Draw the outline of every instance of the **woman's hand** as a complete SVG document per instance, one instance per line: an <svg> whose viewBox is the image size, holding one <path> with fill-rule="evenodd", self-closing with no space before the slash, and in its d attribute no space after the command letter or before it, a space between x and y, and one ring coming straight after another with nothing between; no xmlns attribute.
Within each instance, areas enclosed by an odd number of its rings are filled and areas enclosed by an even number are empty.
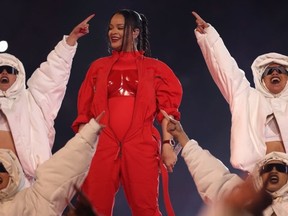
<svg viewBox="0 0 288 216"><path fill-rule="evenodd" d="M168 171L169 172L173 172L173 169L177 161L177 156L174 151L173 147L169 144L163 144L162 147L162 155L161 155L163 163L164 163Z"/></svg>

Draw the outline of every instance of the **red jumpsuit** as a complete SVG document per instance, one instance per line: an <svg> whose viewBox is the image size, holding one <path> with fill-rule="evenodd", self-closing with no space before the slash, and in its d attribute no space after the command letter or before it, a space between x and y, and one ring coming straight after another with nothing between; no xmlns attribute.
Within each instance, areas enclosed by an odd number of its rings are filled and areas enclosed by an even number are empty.
<svg viewBox="0 0 288 216"><path fill-rule="evenodd" d="M100 123L106 125L100 135L98 146L87 177L83 185L82 189L98 212L106 216L111 216L115 196L121 183L133 216L156 216L161 215L158 204L158 192L160 163L161 139L159 132L153 125L155 117L160 124L164 116L158 111L162 109L179 121L180 115L178 110L182 97L182 86L172 70L164 63L158 60L146 57L140 52L114 52L111 56L98 59L92 63L81 86L78 97L78 115L72 126L73 130L77 133L79 125L88 122L92 117L96 117L104 110L105 114Z"/></svg>

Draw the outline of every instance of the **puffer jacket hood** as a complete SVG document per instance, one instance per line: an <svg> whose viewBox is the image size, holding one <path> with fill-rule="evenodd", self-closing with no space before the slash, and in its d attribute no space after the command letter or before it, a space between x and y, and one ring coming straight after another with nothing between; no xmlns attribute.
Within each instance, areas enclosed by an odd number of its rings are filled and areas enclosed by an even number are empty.
<svg viewBox="0 0 288 216"><path fill-rule="evenodd" d="M11 150L7 149L0 149L0 162L2 163L9 174L10 178L7 187L1 190L0 191L0 201L12 199L14 195L24 187L25 183L25 179L23 171L21 166L17 157Z"/></svg>
<svg viewBox="0 0 288 216"><path fill-rule="evenodd" d="M288 86L286 85L285 89L280 93L277 95L270 93L263 83L262 80L262 75L264 71L268 64L272 63L276 63L282 65L288 69L288 56L287 56L273 52L265 54L264 54L257 57L252 64L251 68L253 73L255 88L259 91L266 97L270 98L279 97L283 97L288 100Z"/></svg>
<svg viewBox="0 0 288 216"><path fill-rule="evenodd" d="M19 59L12 55L7 53L0 53L0 66L7 65L8 65L15 68L19 71L19 75L18 73L17 78L14 84L6 91L5 92L0 90L0 97L15 98L19 93L20 92L26 88L25 81L25 71L24 67L22 63Z"/></svg>
<svg viewBox="0 0 288 216"><path fill-rule="evenodd" d="M254 181L255 186L257 189L261 189L263 185L263 182L259 172L260 168L264 165L270 161L275 160L280 161L288 165L288 155L287 153L277 152L272 152L268 154L267 154L264 159L257 164L254 169L253 174L253 175L255 179L255 183ZM272 193L271 194L274 199L277 198L281 197L287 199L288 199L288 182L280 189Z"/></svg>

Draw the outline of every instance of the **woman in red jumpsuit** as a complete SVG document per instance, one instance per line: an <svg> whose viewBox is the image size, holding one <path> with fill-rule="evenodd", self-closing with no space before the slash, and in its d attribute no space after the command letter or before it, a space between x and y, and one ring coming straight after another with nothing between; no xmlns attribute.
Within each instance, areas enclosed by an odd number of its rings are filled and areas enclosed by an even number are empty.
<svg viewBox="0 0 288 216"><path fill-rule="evenodd" d="M111 17L107 34L110 48L112 52L110 56L95 60L91 65L81 86L78 97L78 115L72 126L75 133L93 117L97 116L104 110L105 114L100 123L106 125L101 133L97 150L93 160L87 177L82 187L83 191L100 214L107 216L112 215L115 196L121 184L129 206L134 216L157 216L162 215L159 209L158 198L159 174L164 162L166 169L161 172L172 171L173 167L177 160L177 156L167 141L173 137L166 131L167 121L159 110L163 110L179 121L180 114L178 109L182 98L182 86L172 70L164 63L156 59L149 57L150 53L148 38L147 20L144 15L132 10L125 9L116 12ZM160 134L153 125L155 118L162 126L162 141L166 140L162 146ZM170 210L168 214L173 215Z"/></svg>

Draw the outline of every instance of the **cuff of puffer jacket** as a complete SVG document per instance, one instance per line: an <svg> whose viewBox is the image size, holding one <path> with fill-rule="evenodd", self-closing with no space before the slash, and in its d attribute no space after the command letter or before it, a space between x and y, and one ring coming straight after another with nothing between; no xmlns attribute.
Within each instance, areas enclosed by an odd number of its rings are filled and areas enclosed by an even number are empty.
<svg viewBox="0 0 288 216"><path fill-rule="evenodd" d="M205 30L206 33L202 34L197 31L196 32L196 28L194 31L198 41L201 40L203 40L205 38L207 39L209 44L211 45L209 46L213 46L216 41L220 38L220 36L216 29L209 23L206 23L209 25Z"/></svg>
<svg viewBox="0 0 288 216"><path fill-rule="evenodd" d="M81 130L79 133L89 144L93 148L95 148L96 143L98 136L99 130L100 132L101 127L93 117Z"/></svg>
<svg viewBox="0 0 288 216"><path fill-rule="evenodd" d="M63 44L67 50L68 49L75 50L78 46L78 42L76 41L75 45L72 46L67 43L67 41L66 41L69 36L67 35L63 35L62 40L64 43Z"/></svg>
<svg viewBox="0 0 288 216"><path fill-rule="evenodd" d="M184 147L183 146L182 152L181 154L183 158L187 157L190 153L192 151L196 148L198 149L199 147L201 148L198 144L198 142L196 140L192 139L190 139Z"/></svg>
<svg viewBox="0 0 288 216"><path fill-rule="evenodd" d="M67 35L64 35L61 41L60 40L56 46L55 46L54 50L57 54L59 56L63 59L64 59L66 63L67 63L69 67L71 67L73 59L75 55L77 49L78 43L77 43L73 46L68 45L66 41ZM69 72L70 74L70 69Z"/></svg>

